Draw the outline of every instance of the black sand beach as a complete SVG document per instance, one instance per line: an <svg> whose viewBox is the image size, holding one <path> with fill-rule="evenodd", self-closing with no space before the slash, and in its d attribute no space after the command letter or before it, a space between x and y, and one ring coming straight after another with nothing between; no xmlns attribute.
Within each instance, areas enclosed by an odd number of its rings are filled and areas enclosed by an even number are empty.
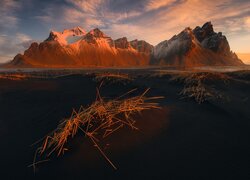
<svg viewBox="0 0 250 180"><path fill-rule="evenodd" d="M35 175L32 168L27 168L32 162L37 146L30 146L56 128L61 119L69 117L73 108L77 109L82 105L87 106L95 100L98 82L94 80L94 75L90 73L64 76L56 78L31 78L19 80L0 79L0 130L1 146L0 150L1 158L1 179L108 179L181 179L200 180L219 179L241 179L250 179L250 108L250 71L225 73L231 78L226 84L219 79L208 82L218 93L223 94L222 98L211 99L200 104L191 99L183 99L179 94L184 85L180 82L170 81L171 73L155 74L141 70L137 72L131 71L130 75L133 77L133 81L124 83L118 82L105 84L101 89L102 96L111 99L119 96L134 88L138 88L137 94L142 93L145 89L150 88L148 96L164 96L164 100L159 100L162 110L145 111L140 115L136 116L138 131L125 128L117 132L102 142L105 151L114 164L118 167L118 171L113 169L88 139L82 136L81 133L67 144L68 150L63 157L53 158L48 162L37 165Z"/></svg>

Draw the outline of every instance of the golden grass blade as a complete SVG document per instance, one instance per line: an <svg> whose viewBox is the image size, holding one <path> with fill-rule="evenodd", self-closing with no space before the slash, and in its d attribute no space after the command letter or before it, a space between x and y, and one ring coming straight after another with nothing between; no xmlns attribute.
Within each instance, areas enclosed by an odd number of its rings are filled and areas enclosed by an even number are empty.
<svg viewBox="0 0 250 180"><path fill-rule="evenodd" d="M65 147L69 139L74 137L77 133L78 129L82 131L86 137L90 138L93 143L104 157L111 165L115 170L116 168L110 160L105 154L97 143L100 140L109 136L123 127L126 126L130 127L132 129L139 130L135 125L136 121L132 117L132 116L145 110L154 109L160 109L159 104L154 102L149 102L163 98L162 96L154 97L145 97L146 93L150 90L148 87L141 95L128 98L126 96L137 90L133 89L115 99L111 100L106 100L101 97L99 89L97 89L96 100L89 107L85 108L82 105L77 112L74 108L72 111L70 118L63 120L53 132L44 139L42 146L38 148L40 157L44 154L48 157L55 153L58 156L63 155L68 148ZM36 164L35 160L34 160L33 164ZM37 158L37 155L35 155L35 159Z"/></svg>

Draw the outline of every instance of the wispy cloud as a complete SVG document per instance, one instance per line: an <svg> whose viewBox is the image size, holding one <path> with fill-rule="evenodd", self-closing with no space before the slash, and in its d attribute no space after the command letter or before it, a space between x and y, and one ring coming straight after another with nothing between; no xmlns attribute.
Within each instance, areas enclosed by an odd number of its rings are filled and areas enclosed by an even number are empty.
<svg viewBox="0 0 250 180"><path fill-rule="evenodd" d="M174 0L150 0L150 1L146 3L146 10L149 11L151 10L155 10L168 5L176 1Z"/></svg>
<svg viewBox="0 0 250 180"><path fill-rule="evenodd" d="M21 8L20 2L13 0L1 0L0 3L0 32L4 32L8 30L8 28L12 28L16 27L18 22L18 18L15 14L16 11Z"/></svg>
<svg viewBox="0 0 250 180"><path fill-rule="evenodd" d="M202 0L190 0L186 1L163 1L167 4L156 3L156 0L154 5L152 4L151 9L156 8L159 9L148 12L148 10L139 16L134 17L125 22L128 29L135 29L139 32L143 32L144 38L153 44L157 44L162 40L167 39L184 29L186 27L191 27L193 28L198 25L201 25L207 21L212 21L216 30L221 31L225 34L229 36L233 34L240 36L250 33L249 24L250 6L250 2L241 0L240 2L235 0L208 1ZM119 24L115 24L115 28L118 29ZM237 51L237 45L233 46ZM120 24L122 28L124 24Z"/></svg>
<svg viewBox="0 0 250 180"><path fill-rule="evenodd" d="M71 3L76 7L83 11L83 12L88 13L93 15L97 14L97 12L104 4L105 6L105 1L103 0L65 0L70 3Z"/></svg>
<svg viewBox="0 0 250 180"><path fill-rule="evenodd" d="M0 63L5 61L13 59L14 56L18 53L23 53L23 51L29 47L32 41L31 37L28 36L28 35L20 33L16 33L18 34L14 34L13 37L11 37L7 35L0 35Z"/></svg>
<svg viewBox="0 0 250 180"><path fill-rule="evenodd" d="M103 21L96 17L97 16L92 15L92 16L86 13L74 8L66 8L65 10L64 8L63 16L64 18L62 19L68 23L73 24L81 24L79 25L86 27L84 28L98 27L103 26ZM80 22L82 23L79 23Z"/></svg>
<svg viewBox="0 0 250 180"><path fill-rule="evenodd" d="M24 42L32 40L30 39L32 38L27 35L22 33L17 33L15 37L16 40L17 38L17 42Z"/></svg>
<svg viewBox="0 0 250 180"><path fill-rule="evenodd" d="M244 26L248 29L250 29L250 14L249 16L244 18Z"/></svg>

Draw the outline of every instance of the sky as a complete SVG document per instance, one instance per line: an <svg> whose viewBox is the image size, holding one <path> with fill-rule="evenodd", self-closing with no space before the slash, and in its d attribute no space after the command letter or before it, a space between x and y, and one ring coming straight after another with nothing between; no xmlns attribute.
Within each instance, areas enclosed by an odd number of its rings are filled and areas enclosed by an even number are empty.
<svg viewBox="0 0 250 180"><path fill-rule="evenodd" d="M88 31L97 27L114 39L126 36L130 40L137 39L141 39L145 40L153 45L155 45L164 40L170 39L174 35L178 33L187 27L195 28L197 26L201 26L206 22L211 21L214 26L215 31L222 32L227 38L233 51L241 53L250 53L250 0L0 0L0 63L12 59L18 53L22 53L34 41L40 42L47 38L51 30L62 31L71 27L79 26Z"/></svg>

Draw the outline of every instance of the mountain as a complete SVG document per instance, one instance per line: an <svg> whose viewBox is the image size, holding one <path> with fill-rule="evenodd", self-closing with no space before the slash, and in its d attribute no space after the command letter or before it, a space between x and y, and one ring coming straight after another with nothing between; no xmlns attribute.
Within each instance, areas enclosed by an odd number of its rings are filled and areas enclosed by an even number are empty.
<svg viewBox="0 0 250 180"><path fill-rule="evenodd" d="M158 64L170 66L183 67L203 66L226 65L243 65L242 61L237 57L237 55L230 50L230 47L226 37L220 32L218 33L214 32L213 26L211 22L207 22L201 27L197 26L193 31L191 28L187 28L177 35L173 36L170 40L166 40L160 43L154 47L151 57L151 64Z"/></svg>
<svg viewBox="0 0 250 180"><path fill-rule="evenodd" d="M163 41L154 47L145 41L141 40L137 40L130 41L125 37L114 40L97 28L87 32L79 26L72 29L67 29L62 32L51 31L48 38L44 41L40 43L35 42L22 54L16 55L12 61L5 66L10 67L38 67L43 68L47 67L51 68L80 67L131 67L136 66L159 65L182 67L204 66L227 65L243 65L242 61L238 58L236 54L231 51L226 37L221 32L215 33L211 22L207 22L201 27L197 26L195 29L187 28L170 39Z"/></svg>
<svg viewBox="0 0 250 180"><path fill-rule="evenodd" d="M125 49L133 49L131 45L127 39L128 38L125 37L117 39L114 41L114 45L116 48Z"/></svg>
<svg viewBox="0 0 250 180"><path fill-rule="evenodd" d="M84 30L80 27L76 27L72 29L67 29L62 32L51 31L49 36L45 41L49 42L50 41L55 41L62 45L66 45L74 42L75 41L79 40L80 38L86 34L86 31Z"/></svg>
<svg viewBox="0 0 250 180"><path fill-rule="evenodd" d="M138 50L134 48L127 40L127 38L123 38L115 40L105 34L97 28L92 30L87 33L80 27L76 27L76 28L65 30L62 32L51 31L49 36L46 40L39 44L35 42L25 51L23 55L19 54L8 64L8 67L17 67L15 66L24 67L49 67L53 68L66 67L111 67L118 66L123 67L140 66L144 66L149 64L150 56L150 50L141 48ZM152 47L152 46L145 42L148 46Z"/></svg>
<svg viewBox="0 0 250 180"><path fill-rule="evenodd" d="M134 39L136 40L130 41L131 46L135 49L140 52L144 52L149 54L151 53L153 48L155 47L143 40L140 40Z"/></svg>

